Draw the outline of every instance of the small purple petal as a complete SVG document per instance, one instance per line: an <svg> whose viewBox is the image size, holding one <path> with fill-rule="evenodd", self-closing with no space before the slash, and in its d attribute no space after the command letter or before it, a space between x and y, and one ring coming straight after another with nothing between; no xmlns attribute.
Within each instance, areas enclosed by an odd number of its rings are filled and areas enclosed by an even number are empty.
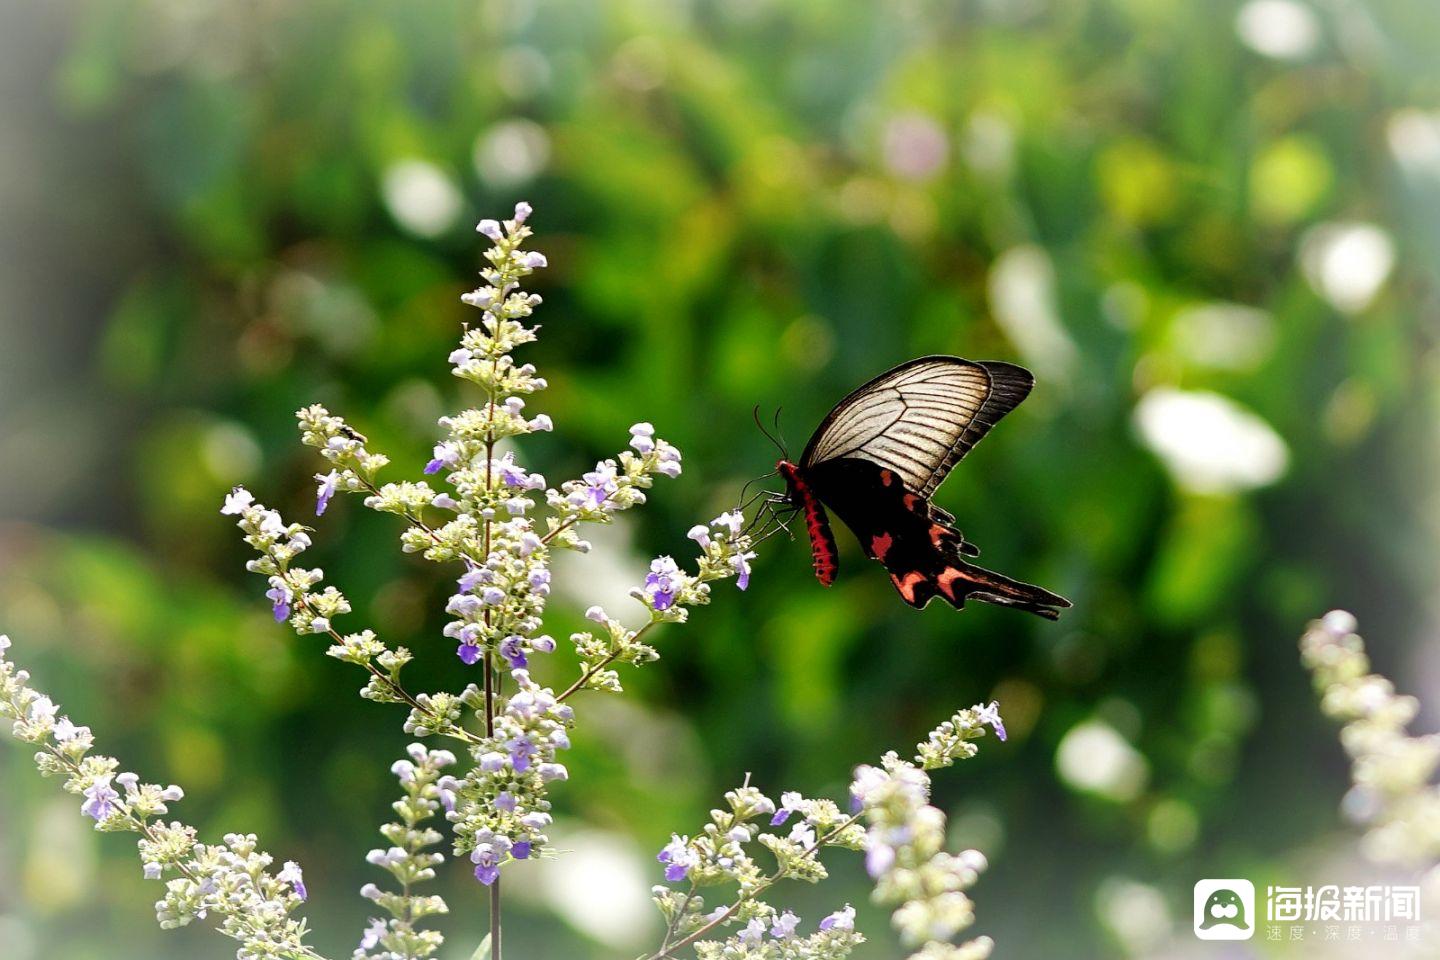
<svg viewBox="0 0 1440 960"><path fill-rule="evenodd" d="M467 665L474 665L480 657L481 653L480 645L468 643L462 643L457 649L457 656Z"/></svg>
<svg viewBox="0 0 1440 960"><path fill-rule="evenodd" d="M495 865L481 864L476 866L474 873L477 880L487 887L495 883L499 876L499 868Z"/></svg>
<svg viewBox="0 0 1440 960"><path fill-rule="evenodd" d="M424 473L428 475L432 475L439 472L444 467L444 460L436 458L429 461L424 468Z"/></svg>
<svg viewBox="0 0 1440 960"><path fill-rule="evenodd" d="M514 844L511 849L511 853L514 858L518 860L522 860L526 859L530 856L532 849L532 845L530 841L519 841Z"/></svg>

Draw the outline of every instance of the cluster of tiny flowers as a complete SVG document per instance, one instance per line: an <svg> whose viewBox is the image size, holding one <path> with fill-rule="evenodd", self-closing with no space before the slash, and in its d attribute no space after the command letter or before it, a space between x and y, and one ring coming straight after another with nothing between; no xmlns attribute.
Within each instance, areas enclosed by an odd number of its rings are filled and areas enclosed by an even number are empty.
<svg viewBox="0 0 1440 960"><path fill-rule="evenodd" d="M569 778L567 768L557 760L557 752L569 748L568 729L575 719L571 707L558 701L554 692L535 683L523 668L511 672L518 691L507 698L494 720L494 733L472 749L476 762L463 779L446 778L447 815L454 825L457 854L470 854L476 879L487 886L497 881L502 863L528 859L544 850L549 841L544 831L551 821L548 784Z"/></svg>
<svg viewBox="0 0 1440 960"><path fill-rule="evenodd" d="M370 630L341 635L333 624L335 618L350 612L352 606L343 594L333 586L320 587L324 571L293 566L291 561L311 545L309 529L297 523L286 524L279 513L255 501L253 495L243 487L236 487L225 499L220 513L234 516L246 542L260 555L246 563L249 571L267 577L269 598L277 622L287 621L299 635L327 635L332 642L327 651L329 656L364 667L371 675L360 696L377 702L400 703L409 701L400 683L400 671L413 658L405 647L389 648ZM459 732L453 723L436 721L440 731L454 736Z"/></svg>
<svg viewBox="0 0 1440 960"><path fill-rule="evenodd" d="M1007 739L1007 734L998 710L998 702L992 701L988 704L978 704L973 707L961 710L931 731L926 740L917 745L917 761L926 771L951 766L958 759L966 759L975 755L977 748L972 741L984 736L984 726L992 728L997 738L1003 742Z"/></svg>
<svg viewBox="0 0 1440 960"><path fill-rule="evenodd" d="M580 522L608 523L614 513L645 502L645 491L651 487L655 475L677 478L682 471L680 451L666 441L657 437L652 424L641 422L630 427L630 448L621 452L618 457L600 461L579 479L565 482L559 488L547 490L547 501L554 514L548 519L548 530L557 543L583 550L589 546L576 538L575 525Z"/></svg>
<svg viewBox="0 0 1440 960"><path fill-rule="evenodd" d="M982 960L990 955L994 942L983 936L956 946L948 941L975 922L973 903L964 891L972 887L987 864L983 855L971 849L954 856L943 849L946 817L942 811L929 804L930 779L923 769L891 752L876 766L859 766L851 787L852 805L860 810L868 826L864 845L866 869L876 884L873 899L878 903L895 907L891 919L906 946L918 948L911 960ZM935 744L935 736L918 747L923 756ZM953 753L950 760L973 755L973 750Z"/></svg>
<svg viewBox="0 0 1440 960"><path fill-rule="evenodd" d="M417 742L407 748L407 756L390 767L404 791L404 796L392 805L399 819L381 826L380 832L390 846L369 851L367 862L387 871L401 888L400 892L384 891L374 884L365 884L360 894L391 914L390 920L372 918L353 956L354 960L419 960L433 955L445 941L438 931L416 928L416 923L426 917L449 912L445 900L437 895L419 896L410 891L415 884L434 879L436 866L444 861L444 855L429 849L444 840L442 834L426 824L443 808L449 811L454 805L453 778L442 772L457 761L450 751L429 749Z"/></svg>
<svg viewBox="0 0 1440 960"><path fill-rule="evenodd" d="M433 562L460 565L443 632L460 662L486 680L483 691L473 683L460 693L406 693L398 680L410 651L384 647L370 631L340 637L331 626L332 617L350 609L337 590L320 590L321 572L291 568L288 561L309 543L304 527L289 527L239 489L226 502L226 512L237 514L247 539L262 555L250 568L271 578L271 599L300 633L330 632L332 655L360 664L372 674L363 695L412 706L405 730L415 736L449 735L467 743L467 770L445 778L441 793L457 856L469 856L480 883L493 885L503 865L547 853L551 784L569 777L558 753L568 748L574 712L563 701L580 689L620 689L614 664L647 662L658 655L640 636L654 623L684 621L687 608L708 602L709 582L729 576L748 585L750 553L736 513L691 532L703 550L696 575L683 573L669 557L658 561L639 596L651 613L650 623L632 631L595 608L588 615L606 629L571 637L581 654L582 677L560 694L532 680L537 655L554 652L557 642L543 631L543 616L551 590L550 555L555 548L587 551L580 524L610 522L616 513L643 503L656 477L678 477L682 455L647 422L630 427L628 448L578 478L554 487L502 445L529 433L553 430L551 418L527 411L527 399L548 385L531 364L514 361L514 350L537 339L530 317L542 298L521 289L521 280L548 264L544 255L525 249L532 209L522 202L508 221L482 220L477 230L491 241L480 287L460 298L481 313L448 357L453 375L479 388L479 404L438 421L443 432L423 470L433 481L381 482L379 473L389 460L371 451L364 435L320 405L297 411L302 442L318 450L330 469L317 476L317 515L339 491L361 494L367 507L406 519L401 548ZM467 711L488 731L483 737L465 731Z"/></svg>
<svg viewBox="0 0 1440 960"><path fill-rule="evenodd" d="M828 875L815 855L824 845L859 849L864 831L832 801L804 799L799 793L784 793L780 805L748 783L725 794L726 807L711 810L710 821L696 837L674 835L657 856L667 883L687 883L685 890L657 885L652 894L668 925L660 956L684 943L692 943L698 957L713 960L740 958L839 960L865 939L854 928L854 910L848 906L821 921L817 930L806 936L799 935L801 919L789 911L780 912L758 896L784 877L816 883ZM733 885L738 889L735 901L707 911L700 887ZM757 844L767 849L777 866L767 873L753 855ZM726 926L736 931L725 939L699 940L702 935Z"/></svg>
<svg viewBox="0 0 1440 960"><path fill-rule="evenodd" d="M637 665L657 660L658 652L644 638L658 623L685 623L691 608L710 603L710 583L733 577L742 591L748 587L751 560L750 541L741 531L742 523L739 513L725 513L707 525L693 526L688 535L702 548L694 575L686 571L669 555L653 560L643 584L630 593L645 606L649 620L638 628L629 628L598 605L587 609L586 616L601 628L572 634L570 639L581 661L582 675L576 683L579 688L619 692L622 688L619 675L612 665L619 663Z"/></svg>
<svg viewBox="0 0 1440 960"><path fill-rule="evenodd" d="M316 957L302 942L305 926L290 915L308 896L300 866L287 861L277 873L268 872L273 858L257 848L254 835L228 834L221 845L198 844L194 827L161 819L184 794L178 786L141 783L136 773L120 772L116 758L91 753L94 743L90 728L74 724L49 697L29 687L29 673L18 668L5 656L11 644L8 637L0 636L0 717L12 721L12 737L39 749L34 758L42 775L65 777L63 788L80 799L80 813L94 820L97 831L136 833L144 878L166 881L166 894L155 906L161 927L180 927L198 919L211 918L222 933L240 942L238 959Z"/></svg>
<svg viewBox="0 0 1440 960"><path fill-rule="evenodd" d="M1390 680L1373 672L1354 617L1345 611L1333 611L1309 625L1300 642L1302 662L1311 671L1324 714L1344 723L1340 740L1352 760L1353 787L1344 799L1347 812L1368 827L1362 846L1368 857L1379 862L1430 867L1440 858L1440 787L1431 782L1440 763L1440 735L1410 736L1406 729L1420 711L1416 698L1397 694ZM1440 903L1440 867L1433 867L1426 879L1427 896Z"/></svg>
<svg viewBox="0 0 1440 960"><path fill-rule="evenodd" d="M783 793L778 804L748 784L727 794L728 809L711 810L711 821L696 837L674 835L657 856L668 884L687 883L687 888L656 886L653 896L667 922L666 938L652 960L691 943L702 960L738 960L742 958L840 960L864 939L854 929L854 910L848 906L821 921L814 935L796 937L800 919L788 911L781 913L759 898L768 887L786 877L816 883L827 875L815 854L825 846L864 851L866 869L875 881L875 902L896 907L892 919L915 960L984 960L994 945L986 936L956 946L949 941L974 921L973 904L965 893L985 867L985 857L973 850L954 856L943 851L945 816L929 803L930 780L926 770L948 767L977 753L974 743L990 727L1002 741L1006 735L997 704L993 702L958 711L919 744L913 764L889 752L878 767L862 766L855 771L848 816L834 801L807 798L797 792ZM731 883L738 889L735 901L707 912L698 888ZM767 848L775 865L768 873L750 854L752 842ZM739 929L724 939L700 940L701 936L726 926Z"/></svg>

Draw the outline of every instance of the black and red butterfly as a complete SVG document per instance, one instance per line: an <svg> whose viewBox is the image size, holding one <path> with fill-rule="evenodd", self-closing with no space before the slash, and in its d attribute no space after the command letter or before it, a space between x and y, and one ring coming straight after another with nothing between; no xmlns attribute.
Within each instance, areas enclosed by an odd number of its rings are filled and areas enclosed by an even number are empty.
<svg viewBox="0 0 1440 960"><path fill-rule="evenodd" d="M776 469L788 485L785 496L772 495L772 502L804 512L817 577L824 586L832 583L838 570L838 553L825 511L828 506L853 532L867 555L883 564L903 600L920 609L937 596L959 609L968 598L1021 609L1052 620L1071 603L1057 594L974 565L962 558L979 554L954 525L954 518L929 500L949 472L1000 419L1027 397L1035 380L1023 367L1001 362L976 362L950 356L928 356L901 364L856 389L833 408L811 437L798 463L780 459Z"/></svg>

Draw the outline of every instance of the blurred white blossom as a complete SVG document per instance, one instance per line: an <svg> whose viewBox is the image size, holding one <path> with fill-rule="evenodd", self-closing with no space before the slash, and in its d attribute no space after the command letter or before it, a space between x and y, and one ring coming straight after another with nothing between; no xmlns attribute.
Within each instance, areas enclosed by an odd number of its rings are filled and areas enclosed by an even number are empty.
<svg viewBox="0 0 1440 960"><path fill-rule="evenodd" d="M382 183L382 198L392 217L406 230L418 236L428 238L438 236L454 226L462 212L463 201L458 188L447 174L434 164L420 159L408 159L393 164L384 171Z"/></svg>
<svg viewBox="0 0 1440 960"><path fill-rule="evenodd" d="M1251 0L1240 9L1236 19L1236 30L1241 40L1257 52L1274 59L1287 60L1302 59L1311 54L1319 42L1320 28L1317 16L1313 9L1298 0Z"/></svg>
<svg viewBox="0 0 1440 960"><path fill-rule="evenodd" d="M1346 313L1358 313L1370 305L1392 272L1396 254L1390 234L1378 225L1362 222L1329 222L1312 227L1301 240L1299 256L1303 273L1314 290L1336 308Z"/></svg>
<svg viewBox="0 0 1440 960"><path fill-rule="evenodd" d="M1283 474L1290 458L1285 443L1267 422L1218 393L1160 387L1147 392L1137 404L1134 420L1142 442L1158 456L1181 487L1197 493L1218 493L1247 490L1271 484Z"/></svg>

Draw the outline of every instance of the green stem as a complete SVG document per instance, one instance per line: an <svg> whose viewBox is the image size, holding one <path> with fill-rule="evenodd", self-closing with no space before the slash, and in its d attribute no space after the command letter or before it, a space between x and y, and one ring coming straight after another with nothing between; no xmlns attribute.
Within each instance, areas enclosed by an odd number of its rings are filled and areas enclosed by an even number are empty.
<svg viewBox="0 0 1440 960"><path fill-rule="evenodd" d="M715 918L672 945L663 945L659 951L644 958L644 960L663 960L695 942L711 930L727 921L736 913L745 902L754 898L784 877L786 872L778 868L774 873L760 881L747 895L743 895L727 908L724 913ZM861 818L861 814L855 814L823 836L818 839L802 853L800 859L811 858L822 848L842 832Z"/></svg>

